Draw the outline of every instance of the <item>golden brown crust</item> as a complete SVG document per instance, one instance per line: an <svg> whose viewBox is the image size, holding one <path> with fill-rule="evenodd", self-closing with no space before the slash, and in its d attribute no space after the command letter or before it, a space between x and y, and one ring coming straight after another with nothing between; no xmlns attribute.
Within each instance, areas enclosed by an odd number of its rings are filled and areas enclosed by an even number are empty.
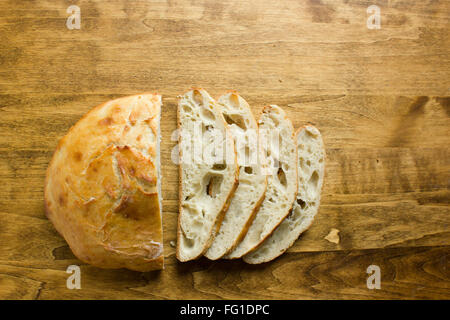
<svg viewBox="0 0 450 320"><path fill-rule="evenodd" d="M163 268L162 239L162 227L157 185L158 177L156 165L158 132L161 98L158 94L143 94L113 100L98 106L82 117L60 141L47 170L45 185L45 202L46 214L60 234L65 238L75 255L84 262L103 268L126 268L138 271L149 271Z"/></svg>

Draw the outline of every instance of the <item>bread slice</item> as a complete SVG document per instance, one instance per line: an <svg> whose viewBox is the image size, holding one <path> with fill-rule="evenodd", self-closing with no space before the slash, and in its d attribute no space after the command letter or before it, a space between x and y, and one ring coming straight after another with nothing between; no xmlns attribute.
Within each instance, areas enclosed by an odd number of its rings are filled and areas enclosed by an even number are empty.
<svg viewBox="0 0 450 320"><path fill-rule="evenodd" d="M288 216L277 228L267 240L256 250L243 257L244 261L248 263L254 264L266 262L275 259L292 246L301 233L308 229L318 211L321 195L321 190L323 182L325 162L325 154L323 142L319 130L312 126L308 125L299 129L296 134L296 138L298 149L298 194L291 213Z"/></svg>
<svg viewBox="0 0 450 320"><path fill-rule="evenodd" d="M187 261L195 259L204 254L214 240L215 234L219 229L230 200L238 184L238 174L237 157L232 136L223 117L219 106L204 89L193 89L180 97L178 108L178 124L181 132L179 136L180 170L179 212L177 238L177 258L181 261Z"/></svg>
<svg viewBox="0 0 450 320"><path fill-rule="evenodd" d="M293 205L297 191L297 146L294 140L294 130L291 122L286 116L285 112L277 106L271 105L263 109L263 113L259 121L259 126L264 157L263 160L268 160L267 172L268 176L267 188L264 200L259 210L246 235L233 251L226 255L225 257L230 259L239 258L253 250L264 241L283 220L289 213Z"/></svg>
<svg viewBox="0 0 450 320"><path fill-rule="evenodd" d="M258 125L247 102L236 93L231 92L221 96L217 101L221 108L225 119L229 127L234 139L238 157L239 171L239 185L232 198L230 204L219 231L216 236L214 241L204 255L211 260L219 259L228 252L232 250L235 246L245 235L264 197L267 184L267 177L262 171L258 162Z"/></svg>
<svg viewBox="0 0 450 320"><path fill-rule="evenodd" d="M162 104L160 95L151 93L119 98L105 103L93 109L77 122L60 141L57 147L47 170L44 193L46 214L57 230L65 239L76 257L85 262L101 268L125 268L143 272L163 268L163 249L160 159L160 115Z"/></svg>

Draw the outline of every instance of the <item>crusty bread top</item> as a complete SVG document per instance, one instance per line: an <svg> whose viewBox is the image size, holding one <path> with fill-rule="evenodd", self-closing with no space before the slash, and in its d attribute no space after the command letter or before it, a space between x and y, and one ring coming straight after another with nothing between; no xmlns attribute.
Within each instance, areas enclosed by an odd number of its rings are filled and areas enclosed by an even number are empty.
<svg viewBox="0 0 450 320"><path fill-rule="evenodd" d="M66 240L74 253L79 259L96 266L106 268L128 268L133 270L144 271L163 268L161 210L158 198L158 174L157 165L159 160L157 155L159 122L161 106L161 96L154 94L143 94L113 100L95 108L74 125L59 143L47 171L45 190L46 213L58 231Z"/></svg>

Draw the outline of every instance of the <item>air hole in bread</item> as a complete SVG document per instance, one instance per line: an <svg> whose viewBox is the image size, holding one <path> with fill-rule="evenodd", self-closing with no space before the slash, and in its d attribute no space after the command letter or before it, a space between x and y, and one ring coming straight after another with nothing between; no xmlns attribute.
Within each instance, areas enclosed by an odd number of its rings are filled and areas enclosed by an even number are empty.
<svg viewBox="0 0 450 320"><path fill-rule="evenodd" d="M318 175L317 171L314 171L311 176L308 182L309 193L311 198L314 198L316 193L317 188L319 179L319 173Z"/></svg>
<svg viewBox="0 0 450 320"><path fill-rule="evenodd" d="M253 174L253 168L251 167L244 167L245 174L246 173L250 175Z"/></svg>
<svg viewBox="0 0 450 320"><path fill-rule="evenodd" d="M309 130L306 130L307 135L312 138L317 138L317 134Z"/></svg>
<svg viewBox="0 0 450 320"><path fill-rule="evenodd" d="M195 103L199 105L203 105L203 97L201 93L197 90L194 90L193 93L193 99Z"/></svg>
<svg viewBox="0 0 450 320"><path fill-rule="evenodd" d="M276 158L273 159L273 164L274 168L276 168L280 167L280 163L278 159Z"/></svg>
<svg viewBox="0 0 450 320"><path fill-rule="evenodd" d="M191 107L187 105L183 105L183 107L182 107L184 112L186 113L190 113L188 114L192 113L192 109Z"/></svg>
<svg viewBox="0 0 450 320"><path fill-rule="evenodd" d="M244 119L241 115L234 114L232 115L224 114L224 117L226 121L229 125L233 125L233 124L237 126L243 130L246 130L246 125Z"/></svg>
<svg viewBox="0 0 450 320"><path fill-rule="evenodd" d="M277 117L273 116L271 118L274 123L275 126L278 127L279 127L280 123L280 121Z"/></svg>
<svg viewBox="0 0 450 320"><path fill-rule="evenodd" d="M308 165L306 166L310 166L311 164L310 160L307 160L306 164Z"/></svg>
<svg viewBox="0 0 450 320"><path fill-rule="evenodd" d="M320 163L324 162L323 161L323 158L321 158L317 161Z"/></svg>
<svg viewBox="0 0 450 320"><path fill-rule="evenodd" d="M201 112L203 118L210 121L215 121L215 115L209 110L205 108L203 108Z"/></svg>
<svg viewBox="0 0 450 320"><path fill-rule="evenodd" d="M245 152L245 161L250 160L250 149L248 145L246 145L244 150Z"/></svg>
<svg viewBox="0 0 450 320"><path fill-rule="evenodd" d="M239 98L237 94L231 94L229 98L229 103L232 107L234 109L238 109L240 105L239 100Z"/></svg>
<svg viewBox="0 0 450 320"><path fill-rule="evenodd" d="M300 157L299 161L300 163L300 167L303 168L304 168L304 158Z"/></svg>
<svg viewBox="0 0 450 320"><path fill-rule="evenodd" d="M226 169L226 165L224 164L214 164L212 168L212 169L217 171L221 171Z"/></svg>
<svg viewBox="0 0 450 320"><path fill-rule="evenodd" d="M278 179L282 186L286 187L287 185L287 181L285 173L283 169L281 168L279 168L277 173Z"/></svg>
<svg viewBox="0 0 450 320"><path fill-rule="evenodd" d="M190 239L185 236L182 238L183 244L183 246L187 248L193 248L195 245L195 241L192 239Z"/></svg>
<svg viewBox="0 0 450 320"><path fill-rule="evenodd" d="M213 129L213 126L209 125L204 125L206 124L202 123L202 134L204 134L204 133Z"/></svg>
<svg viewBox="0 0 450 320"><path fill-rule="evenodd" d="M290 210L288 215L287 215L285 219L289 219L292 220L292 218L294 215L294 210Z"/></svg>
<svg viewBox="0 0 450 320"><path fill-rule="evenodd" d="M211 197L214 198L220 193L221 185L222 185L223 177L220 175L207 175L204 179L204 184L206 187L206 194Z"/></svg>
<svg viewBox="0 0 450 320"><path fill-rule="evenodd" d="M303 209L305 208L306 204L306 202L299 198L297 198L297 204Z"/></svg>

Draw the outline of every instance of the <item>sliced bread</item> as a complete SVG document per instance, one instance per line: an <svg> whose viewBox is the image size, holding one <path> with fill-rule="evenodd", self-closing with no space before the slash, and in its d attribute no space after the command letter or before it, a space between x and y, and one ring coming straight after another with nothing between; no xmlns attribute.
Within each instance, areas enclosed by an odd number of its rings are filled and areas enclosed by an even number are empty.
<svg viewBox="0 0 450 320"><path fill-rule="evenodd" d="M177 258L181 261L188 261L200 257L210 246L220 225L238 182L238 173L237 158L233 140L219 106L204 89L193 89L180 97L178 108L178 123L180 131L179 139L180 171L179 212L177 238Z"/></svg>
<svg viewBox="0 0 450 320"><path fill-rule="evenodd" d="M235 246L245 235L264 197L267 184L267 177L262 171L258 162L258 125L247 102L236 93L231 92L221 96L218 100L218 104L221 106L222 112L233 136L238 157L239 171L239 185L235 192L221 226L212 244L205 254L206 257L212 260L218 259L233 249Z"/></svg>
<svg viewBox="0 0 450 320"><path fill-rule="evenodd" d="M284 111L277 106L273 105L264 108L259 123L260 140L262 144L264 158L260 159L264 165L267 160L267 171L268 177L266 194L263 202L245 236L235 249L226 255L225 258L232 259L239 258L253 250L264 241L283 220L289 213L293 205L297 191L297 145L294 139L294 131L292 123L287 117Z"/></svg>
<svg viewBox="0 0 450 320"><path fill-rule="evenodd" d="M256 264L266 262L274 259L279 256L292 246L301 233L308 229L318 211L321 195L321 190L323 182L325 162L325 153L322 139L319 130L312 126L308 125L299 129L296 134L296 138L298 150L298 194L291 213L288 216L266 240L255 251L251 252L243 257L244 261L251 264Z"/></svg>

